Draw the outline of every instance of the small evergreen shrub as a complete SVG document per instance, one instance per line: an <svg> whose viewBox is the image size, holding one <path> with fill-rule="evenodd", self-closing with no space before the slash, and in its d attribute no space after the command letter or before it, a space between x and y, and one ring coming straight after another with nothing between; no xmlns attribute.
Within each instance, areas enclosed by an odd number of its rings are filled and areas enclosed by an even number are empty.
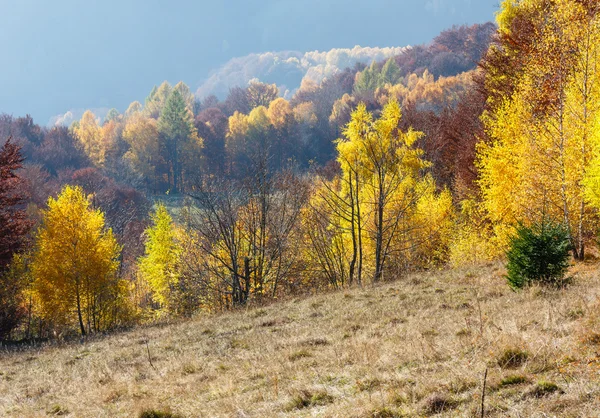
<svg viewBox="0 0 600 418"><path fill-rule="evenodd" d="M568 267L570 245L568 232L564 225L543 220L531 226L519 225L515 235L511 240L507 254L507 279L512 288L520 289L534 282L556 285L563 279Z"/></svg>

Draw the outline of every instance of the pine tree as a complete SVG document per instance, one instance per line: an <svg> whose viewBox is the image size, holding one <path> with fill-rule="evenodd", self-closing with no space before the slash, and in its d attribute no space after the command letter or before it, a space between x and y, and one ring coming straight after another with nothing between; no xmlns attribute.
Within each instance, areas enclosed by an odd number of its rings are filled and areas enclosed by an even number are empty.
<svg viewBox="0 0 600 418"><path fill-rule="evenodd" d="M188 168L190 172L194 169L198 170L202 142L198 137L197 132L193 124L191 112L187 107L185 100L181 93L180 89L173 89L165 104L158 122L158 127L162 144L163 157L169 166L169 182L172 187L172 191L176 193L182 188L184 179L184 168Z"/></svg>
<svg viewBox="0 0 600 418"><path fill-rule="evenodd" d="M355 93L359 94L362 93L366 93L374 91L377 88L380 75L380 73L376 63L373 61L370 66L366 68L361 72L357 73L354 88Z"/></svg>
<svg viewBox="0 0 600 418"><path fill-rule="evenodd" d="M533 282L539 282L545 284L557 284L564 276L568 268L569 251L570 247L568 230L562 224L550 222L545 218L529 227L522 224L517 227L515 235L511 239L507 256L507 279L512 288L521 288Z"/></svg>
<svg viewBox="0 0 600 418"><path fill-rule="evenodd" d="M390 58L384 65L382 68L381 73L379 77L379 83L378 87L382 87L388 84L393 85L397 83L400 77L401 71L394 58Z"/></svg>

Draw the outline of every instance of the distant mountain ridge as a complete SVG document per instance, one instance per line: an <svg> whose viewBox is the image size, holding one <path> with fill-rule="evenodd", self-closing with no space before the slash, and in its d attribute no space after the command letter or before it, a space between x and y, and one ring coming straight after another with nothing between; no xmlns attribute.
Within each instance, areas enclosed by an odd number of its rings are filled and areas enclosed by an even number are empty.
<svg viewBox="0 0 600 418"><path fill-rule="evenodd" d="M474 69L488 48L496 28L493 22L468 26L455 26L443 31L428 44L399 47L371 47L335 48L328 51L315 51L303 52L290 50L275 52L255 53L231 59L225 64L211 73L195 92L196 99L201 100L213 95L222 100L226 98L231 88L238 87L247 87L250 81L256 79L262 82L277 85L281 96L291 99L304 82L311 82L318 86L324 80L349 69L355 72L374 62L381 66L390 58L394 58L403 77L413 73L420 75L426 70L436 78L443 76L453 76ZM86 109L77 108L52 117L48 122L48 126L67 126L80 119ZM109 107L90 109L101 122L110 109Z"/></svg>
<svg viewBox="0 0 600 418"><path fill-rule="evenodd" d="M287 51L258 53L232 59L211 74L208 78L196 91L197 98L201 99L211 95L224 99L230 88L238 86L245 87L251 79L258 79L263 82L278 84L282 95L289 97L298 89L305 78L319 84L323 79L347 68L354 67L357 63L368 64L374 61L379 62L402 54L411 48L410 46L400 47L362 47L357 45L353 48L335 48L328 51L312 51L303 53L299 51Z"/></svg>

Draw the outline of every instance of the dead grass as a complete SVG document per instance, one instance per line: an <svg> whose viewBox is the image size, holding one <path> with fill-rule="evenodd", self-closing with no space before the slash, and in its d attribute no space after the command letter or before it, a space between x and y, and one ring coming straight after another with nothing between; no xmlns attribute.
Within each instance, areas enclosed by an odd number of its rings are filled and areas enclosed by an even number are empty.
<svg viewBox="0 0 600 418"><path fill-rule="evenodd" d="M583 264L572 268L573 284L564 290L533 288L515 294L504 282L502 266L494 264L467 269L419 274L397 282L361 289L353 289L157 327L142 328L86 342L0 354L0 416L23 417L53 416L100 417L178 416L183 417L311 417L478 416L484 370L488 367L487 417L557 416L594 417L600 409L600 337L600 310L596 304L600 289L596 275L597 265ZM148 360L147 346L154 366Z"/></svg>

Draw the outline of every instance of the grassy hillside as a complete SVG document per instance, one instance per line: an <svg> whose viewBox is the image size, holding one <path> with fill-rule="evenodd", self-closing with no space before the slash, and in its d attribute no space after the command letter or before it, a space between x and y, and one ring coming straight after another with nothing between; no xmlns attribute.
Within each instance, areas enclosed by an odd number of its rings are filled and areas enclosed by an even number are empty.
<svg viewBox="0 0 600 418"><path fill-rule="evenodd" d="M82 417L138 416L145 410L169 411L184 417L287 417L318 416L338 417L449 416L479 416L484 372L487 366L486 416L595 416L600 408L600 361L594 343L600 343L600 334L594 334L594 316L600 316L596 299L600 291L595 265L579 265L571 271L575 283L565 290L531 289L515 294L505 284L501 265L416 275L385 285L336 292L164 326L138 329L93 341L0 355L0 416L20 417L58 415Z"/></svg>

